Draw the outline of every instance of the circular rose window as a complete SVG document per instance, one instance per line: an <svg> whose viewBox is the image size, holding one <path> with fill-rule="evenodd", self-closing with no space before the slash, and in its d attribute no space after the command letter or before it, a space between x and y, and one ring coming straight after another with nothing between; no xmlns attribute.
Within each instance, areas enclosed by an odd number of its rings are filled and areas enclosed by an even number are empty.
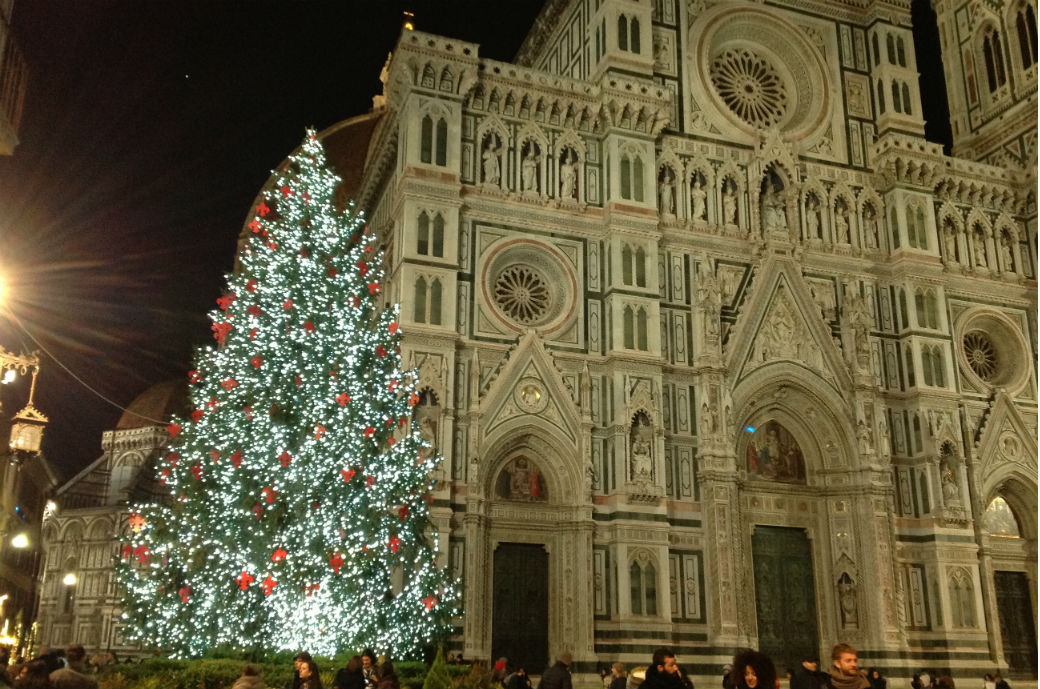
<svg viewBox="0 0 1040 689"><path fill-rule="evenodd" d="M997 372L998 358L996 348L986 333L976 330L966 334L963 339L963 345L964 353L970 367L982 380L991 381Z"/></svg>
<svg viewBox="0 0 1040 689"><path fill-rule="evenodd" d="M710 70L712 82L720 97L730 110L746 123L757 127L766 128L779 123L787 112L788 96L783 80L769 61L747 48L725 50L713 60Z"/></svg>
<svg viewBox="0 0 1040 689"><path fill-rule="evenodd" d="M977 388L1005 388L1013 394L1028 381L1031 367L1027 364L1029 348L1021 327L1001 312L980 307L965 312L957 319L954 341L959 343L958 358L966 378Z"/></svg>
<svg viewBox="0 0 1040 689"><path fill-rule="evenodd" d="M544 333L552 332L571 322L577 312L578 292L574 268L569 260L556 247L529 239L512 239L502 241L489 251L482 272L484 303L490 307L489 311L501 324L513 330L520 331L526 328L535 328Z"/></svg>

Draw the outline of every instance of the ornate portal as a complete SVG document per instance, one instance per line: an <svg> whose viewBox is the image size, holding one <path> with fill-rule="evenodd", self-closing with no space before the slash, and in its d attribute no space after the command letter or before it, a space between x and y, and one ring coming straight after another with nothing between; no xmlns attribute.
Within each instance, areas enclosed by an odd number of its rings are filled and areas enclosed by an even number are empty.
<svg viewBox="0 0 1040 689"><path fill-rule="evenodd" d="M777 422L771 421L756 429L747 449L747 470L750 477L789 482L797 482L801 483L805 481L805 467L802 452L798 443L786 428Z"/></svg>

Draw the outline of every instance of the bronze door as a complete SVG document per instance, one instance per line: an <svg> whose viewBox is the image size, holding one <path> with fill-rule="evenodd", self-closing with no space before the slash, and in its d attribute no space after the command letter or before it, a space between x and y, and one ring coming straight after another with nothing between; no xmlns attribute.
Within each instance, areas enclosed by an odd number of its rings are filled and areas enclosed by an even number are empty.
<svg viewBox="0 0 1040 689"><path fill-rule="evenodd" d="M818 655L819 651L811 546L804 529L756 526L752 538L752 549L759 645L759 650L772 658L781 677L785 668L798 668L803 657Z"/></svg>
<svg viewBox="0 0 1040 689"><path fill-rule="evenodd" d="M1037 644L1033 616L1034 607L1031 600L1027 575L1023 572L1009 571L994 571L994 581L1002 643L1006 662L1010 671L1016 673L1027 673L1035 678L1037 674Z"/></svg>
<svg viewBox="0 0 1040 689"><path fill-rule="evenodd" d="M540 674L549 665L548 642L548 556L542 545L510 543L501 543L495 551L493 572L492 659L496 660L504 655L508 659L510 671L522 666L530 674Z"/></svg>

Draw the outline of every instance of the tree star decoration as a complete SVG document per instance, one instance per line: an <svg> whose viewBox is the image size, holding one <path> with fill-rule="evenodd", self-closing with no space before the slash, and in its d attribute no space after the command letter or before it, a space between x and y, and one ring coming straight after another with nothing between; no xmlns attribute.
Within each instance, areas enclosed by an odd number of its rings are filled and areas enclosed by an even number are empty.
<svg viewBox="0 0 1040 689"><path fill-rule="evenodd" d="M394 658L418 657L422 649L450 633L452 619L462 613L458 583L435 563L439 548L430 518L432 473L438 463L411 416L419 397L418 372L402 369L397 307L383 307L384 260L375 249L376 233L368 231L353 206L338 207L334 200L339 178L329 169L320 140L310 131L301 146L271 178L253 212L238 266L210 315L215 341L197 350L189 381L193 414L169 421L169 451L155 469L167 496L157 503L134 504L118 567L126 627L134 641L168 650L174 656L197 656L220 646L278 651L303 648L324 655L367 646Z"/></svg>

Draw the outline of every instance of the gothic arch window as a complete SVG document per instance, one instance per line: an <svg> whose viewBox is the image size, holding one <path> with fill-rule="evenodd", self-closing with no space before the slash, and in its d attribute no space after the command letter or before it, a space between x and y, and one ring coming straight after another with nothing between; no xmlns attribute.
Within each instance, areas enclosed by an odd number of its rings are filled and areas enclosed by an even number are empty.
<svg viewBox="0 0 1040 689"><path fill-rule="evenodd" d="M988 90L991 94L995 92L1006 83L1006 75L1004 63L1002 42L999 33L995 27L989 26L982 31L982 51L986 69Z"/></svg>
<svg viewBox="0 0 1040 689"><path fill-rule="evenodd" d="M646 254L642 246L636 248L634 258L635 266L635 283L637 287L647 287L646 274Z"/></svg>
<svg viewBox="0 0 1040 689"><path fill-rule="evenodd" d="M430 227L429 216L425 210L419 214L417 225L416 252L420 255L428 255L430 252Z"/></svg>
<svg viewBox="0 0 1040 689"><path fill-rule="evenodd" d="M1036 65L1038 60L1037 22L1035 9L1029 2L1023 2L1015 12L1015 24L1020 57L1023 69L1028 69Z"/></svg>
<svg viewBox="0 0 1040 689"><path fill-rule="evenodd" d="M902 113L902 108L898 81L893 80L891 84L892 106L896 113Z"/></svg>
<svg viewBox="0 0 1040 689"><path fill-rule="evenodd" d="M429 323L432 325L441 325L441 312L442 290L441 282L438 278L431 281L430 290Z"/></svg>
<svg viewBox="0 0 1040 689"><path fill-rule="evenodd" d="M440 278L432 278L428 280L423 276L419 276L414 283L414 322L419 323L427 323L431 325L441 325L442 295L442 284Z"/></svg>
<svg viewBox="0 0 1040 689"><path fill-rule="evenodd" d="M899 228L897 221L897 214L895 208L891 206L889 213L889 226L891 231L892 243L892 249L897 249L901 247Z"/></svg>
<svg viewBox="0 0 1040 689"><path fill-rule="evenodd" d="M623 313L623 345L625 349L635 349L635 339L634 330L635 332L634 313L631 306L625 306Z"/></svg>
<svg viewBox="0 0 1040 689"><path fill-rule="evenodd" d="M420 162L427 164L446 165L447 133L447 120L442 117L435 118L429 114L423 116L421 123L420 138Z"/></svg>
<svg viewBox="0 0 1040 689"><path fill-rule="evenodd" d="M907 387L916 387L916 380L913 353L909 347L905 350L904 357L907 379ZM919 431L919 420L915 418L915 423Z"/></svg>
<svg viewBox="0 0 1040 689"><path fill-rule="evenodd" d="M901 86L902 100L903 112L908 115L912 114L909 85L904 81Z"/></svg>
<svg viewBox="0 0 1040 689"><path fill-rule="evenodd" d="M449 67L445 67L441 74L440 85L439 87L441 91L451 92L453 90L454 76Z"/></svg>
<svg viewBox="0 0 1040 689"><path fill-rule="evenodd" d="M622 248L621 256L622 260L622 281L624 285L642 287L646 287L647 283L646 276L646 250L641 246L634 247L626 243Z"/></svg>
<svg viewBox="0 0 1040 689"><path fill-rule="evenodd" d="M874 65L877 66L880 64L880 59L879 42L878 35L875 33L872 37L872 41L873 55Z"/></svg>
<svg viewBox="0 0 1040 689"><path fill-rule="evenodd" d="M971 575L964 568L956 568L950 573L949 584L950 603L954 627L974 628L976 624L975 611L975 592Z"/></svg>
<svg viewBox="0 0 1040 689"><path fill-rule="evenodd" d="M911 248L928 250L927 231L925 217L925 212L923 206L918 202L910 205L906 208L908 241Z"/></svg>
<svg viewBox="0 0 1040 689"><path fill-rule="evenodd" d="M414 301L413 320L418 323L425 323L427 314L427 283L424 277L419 276L416 280L414 286Z"/></svg>
<svg viewBox="0 0 1040 689"><path fill-rule="evenodd" d="M437 213L434 217L433 222L432 245L432 255L441 259L444 255L444 219L442 213Z"/></svg>
<svg viewBox="0 0 1040 689"><path fill-rule="evenodd" d="M939 329L938 308L938 302L935 290L931 289L922 289L915 290L915 304L917 315L917 319L919 327L934 329Z"/></svg>
<svg viewBox="0 0 1040 689"><path fill-rule="evenodd" d="M631 607L633 614L652 616L657 615L656 569L650 559L644 555L643 557L632 561L629 572L630 578Z"/></svg>
<svg viewBox="0 0 1040 689"><path fill-rule="evenodd" d="M886 34L887 60L889 64L894 65L897 63L896 56L896 52L894 36L891 34Z"/></svg>
<svg viewBox="0 0 1040 689"><path fill-rule="evenodd" d="M926 345L922 347L922 371L925 385L937 387L946 387L945 378L945 366L942 348L940 345Z"/></svg>
<svg viewBox="0 0 1040 689"><path fill-rule="evenodd" d="M648 321L647 312L644 307L639 307L636 317L636 348L641 351L648 351Z"/></svg>
<svg viewBox="0 0 1040 689"><path fill-rule="evenodd" d="M447 122L444 118L440 118L437 123L436 128L436 165L443 166L447 164L446 160L447 140Z"/></svg>
<svg viewBox="0 0 1040 689"><path fill-rule="evenodd" d="M625 51L629 50L628 29L628 18L624 15L619 15L617 23L618 39L618 46L620 50Z"/></svg>
<svg viewBox="0 0 1040 689"><path fill-rule="evenodd" d="M907 67L905 46L903 37L897 37L896 42L897 63L901 67Z"/></svg>
<svg viewBox="0 0 1040 689"><path fill-rule="evenodd" d="M899 288L899 303L900 323L901 329L907 329L910 328L908 316L908 308L906 292L903 288Z"/></svg>
<svg viewBox="0 0 1040 689"><path fill-rule="evenodd" d="M879 114L885 114L885 96L884 85L882 81L878 79L877 86L878 100Z"/></svg>
<svg viewBox="0 0 1040 689"><path fill-rule="evenodd" d="M434 89L435 85L436 76L432 65L427 64L424 68L421 80L421 86L424 88Z"/></svg>
<svg viewBox="0 0 1040 689"><path fill-rule="evenodd" d="M637 17L632 17L630 23L630 46L631 52L638 54L641 52L640 37L640 23Z"/></svg>
<svg viewBox="0 0 1040 689"><path fill-rule="evenodd" d="M627 200L632 198L631 177L632 177L631 164L631 160L627 153L621 155L620 164L620 193L622 198Z"/></svg>
<svg viewBox="0 0 1040 689"><path fill-rule="evenodd" d="M433 149L434 127L433 118L429 115L425 115L421 122L420 151L420 161L427 164L432 163L433 157Z"/></svg>

